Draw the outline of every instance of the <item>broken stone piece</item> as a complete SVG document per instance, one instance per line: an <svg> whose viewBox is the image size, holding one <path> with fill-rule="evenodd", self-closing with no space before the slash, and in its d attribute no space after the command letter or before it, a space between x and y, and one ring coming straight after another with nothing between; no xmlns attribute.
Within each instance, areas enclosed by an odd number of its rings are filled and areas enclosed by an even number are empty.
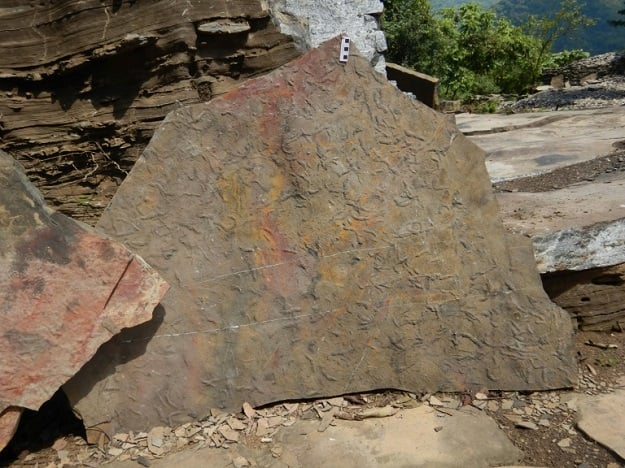
<svg viewBox="0 0 625 468"><path fill-rule="evenodd" d="M567 229L539 234L532 236L538 270L542 272L573 271L578 271L615 265L625 263L625 238L623 234L625 227L625 217L619 219L601 222L589 226L571 227Z"/></svg>
<svg viewBox="0 0 625 468"><path fill-rule="evenodd" d="M203 416L211 406L237 411L245 400L255 407L275 401L353 393L382 388L400 388L415 392L462 391L468 388L534 390L572 386L577 376L568 314L552 304L542 290L529 244L506 238L484 163L484 153L464 136L448 118L407 97L386 81L354 48L346 65L338 62L338 37L283 67L206 103L182 108L167 116L98 223L98 228L136 250L173 285L161 303L164 320L151 333L130 333L104 347L84 370L98 383L81 392L65 388L69 398L88 421L108 419L120 430L179 423Z"/></svg>
<svg viewBox="0 0 625 468"><path fill-rule="evenodd" d="M209 21L200 23L197 27L198 33L209 34L235 34L250 31L251 27L247 21L243 20L223 19Z"/></svg>
<svg viewBox="0 0 625 468"><path fill-rule="evenodd" d="M621 459L625 460L625 428L623 424L622 416L625 411L625 390L617 389L612 393L599 395L591 397L582 397L578 404L578 419L577 424L578 428L588 436L617 454Z"/></svg>
<svg viewBox="0 0 625 468"><path fill-rule="evenodd" d="M41 195L27 180L20 165L5 153L0 151L0 315L0 439L0 450L9 440L22 408L36 410L91 358L99 346L121 330L148 321L152 316L152 311L168 288L165 281L141 259L120 244L65 216L46 207Z"/></svg>
<svg viewBox="0 0 625 468"><path fill-rule="evenodd" d="M5 447L15 434L24 408L10 407L0 413L0 452Z"/></svg>

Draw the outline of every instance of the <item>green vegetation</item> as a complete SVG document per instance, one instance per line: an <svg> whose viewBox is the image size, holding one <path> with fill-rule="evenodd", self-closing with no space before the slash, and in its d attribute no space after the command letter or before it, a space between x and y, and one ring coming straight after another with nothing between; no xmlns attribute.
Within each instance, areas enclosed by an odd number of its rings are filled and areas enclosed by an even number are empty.
<svg viewBox="0 0 625 468"><path fill-rule="evenodd" d="M579 0L561 0L559 10L553 15L541 17L529 15L524 26L515 26L507 19L497 15L495 11L474 3L467 3L455 8L434 10L428 0L386 0L383 18L383 26L389 43L388 60L440 78L440 95L446 99L463 99L470 95L498 93L521 93L536 84L543 66L583 57L584 51L571 51L552 58L551 52L554 42L564 35L586 26L591 21L581 13Z"/></svg>
<svg viewBox="0 0 625 468"><path fill-rule="evenodd" d="M468 2L460 0L431 0L431 5L434 10L446 8L453 8L458 7L463 4ZM484 7L490 7L494 5L499 0L475 0L474 3L477 3Z"/></svg>
<svg viewBox="0 0 625 468"><path fill-rule="evenodd" d="M610 27L611 21L618 21L619 11L623 6L623 0L587 0L583 2L577 2L580 7L579 14L594 21L594 25L586 28L581 28L560 37L553 43L553 51L560 51L570 49L582 49L587 51L592 55L625 49L625 28L618 28ZM497 14L507 17L514 25L521 25L527 22L529 16L533 15L537 17L553 17L560 8L559 2L551 0L499 0L493 7Z"/></svg>
<svg viewBox="0 0 625 468"><path fill-rule="evenodd" d="M583 49L593 55L625 49L625 28L616 28L608 26L625 26L625 15L619 11L625 12L625 5L623 0L585 0L582 9L582 13L596 22L594 26L579 30L568 36L558 39L553 46L553 51L561 51L571 49ZM506 17L515 25L522 25L531 14L541 17L549 16L559 9L559 2L552 0L474 0L482 6L493 8L498 15ZM469 2L469 0L429 0L434 10L450 7L456 8Z"/></svg>
<svg viewBox="0 0 625 468"><path fill-rule="evenodd" d="M613 367L617 365L618 363L618 358L612 355L610 355L605 353L601 353L601 355L595 359L595 364L596 364L603 367Z"/></svg>
<svg viewBox="0 0 625 468"><path fill-rule="evenodd" d="M543 67L547 67L554 68L561 67L569 64L575 61L580 60L586 58L590 56L589 52L579 49L573 50L568 50L551 54L548 58L543 65Z"/></svg>
<svg viewBox="0 0 625 468"><path fill-rule="evenodd" d="M546 63L553 49L555 42L560 39L568 37L573 33L579 30L587 28L594 25L596 21L584 15L582 10L585 5L578 0L561 0L559 6L558 10L547 12L541 15L531 14L526 18L522 28L530 36L537 38L539 45L538 53L534 59L531 72L534 79L538 77L543 67Z"/></svg>

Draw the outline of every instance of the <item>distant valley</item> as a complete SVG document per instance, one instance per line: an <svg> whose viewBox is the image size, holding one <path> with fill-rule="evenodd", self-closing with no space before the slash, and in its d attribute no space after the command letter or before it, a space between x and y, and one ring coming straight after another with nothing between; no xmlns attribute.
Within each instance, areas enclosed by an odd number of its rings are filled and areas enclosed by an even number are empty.
<svg viewBox="0 0 625 468"><path fill-rule="evenodd" d="M582 49L594 55L614 51L625 51L625 27L613 27L606 22L610 19L624 19L617 14L618 10L625 8L625 5L622 0L594 0L585 2L584 13L597 21L596 25L579 32L569 38L563 38L555 43L554 52L569 49ZM517 25L529 14L544 15L557 11L560 2L556 0L476 0L475 2L487 7L491 7L500 15L505 16ZM435 9L450 7L456 7L469 2L462 0L430 0L431 5Z"/></svg>

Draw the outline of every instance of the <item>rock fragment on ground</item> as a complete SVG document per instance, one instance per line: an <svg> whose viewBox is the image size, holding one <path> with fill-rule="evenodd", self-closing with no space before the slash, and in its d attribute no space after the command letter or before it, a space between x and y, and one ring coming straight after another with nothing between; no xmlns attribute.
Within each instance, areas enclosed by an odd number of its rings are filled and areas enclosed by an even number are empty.
<svg viewBox="0 0 625 468"><path fill-rule="evenodd" d="M174 466L181 468L198 466L204 460L211 459L211 466L224 467L233 465L278 467L297 466L314 468L332 466L367 468L407 466L474 467L489 467L517 463L522 457L522 453L506 437L491 418L473 408L465 407L460 410L447 410L443 413L429 406L421 406L416 408L399 410L390 417L361 420L338 420L323 431L318 430L319 420L299 420L291 427L282 427L267 446L247 446L239 444L231 445L228 451L218 451L208 448L168 455L164 459L151 461L151 466L157 467ZM136 462L113 462L110 468L137 467Z"/></svg>
<svg viewBox="0 0 625 468"><path fill-rule="evenodd" d="M82 371L99 383L88 389L68 384L65 391L87 421L113 420L115 431L178 424L205 416L208 407L238 409L245 400L255 406L279 400L335 395L387 387L432 391L477 388L537 389L569 387L576 378L569 317L544 296L528 245L516 240L508 244L480 151L446 117L402 95L353 50L347 65L338 62L339 39L334 39L284 67L205 104L183 108L168 116L97 226L143 255L173 286L162 302L164 317L156 329L129 334L107 346Z"/></svg>
<svg viewBox="0 0 625 468"><path fill-rule="evenodd" d="M121 245L66 217L47 208L40 193L28 182L20 165L5 153L0 151L0 314L0 439L0 450L9 442L23 407L35 410L48 399L93 356L99 346L121 330L148 321L152 316L152 311L166 291L167 283L141 259Z"/></svg>
<svg viewBox="0 0 625 468"><path fill-rule="evenodd" d="M577 427L589 437L595 440L608 448L625 460L625 420L622 418L625 413L625 390L621 389L617 389L612 393L603 394L582 398L578 403L578 418Z"/></svg>

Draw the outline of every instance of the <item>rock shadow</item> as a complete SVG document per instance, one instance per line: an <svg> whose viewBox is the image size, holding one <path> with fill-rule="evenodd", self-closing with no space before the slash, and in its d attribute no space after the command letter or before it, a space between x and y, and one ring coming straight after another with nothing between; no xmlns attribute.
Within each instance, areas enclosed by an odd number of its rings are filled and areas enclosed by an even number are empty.
<svg viewBox="0 0 625 468"><path fill-rule="evenodd" d="M146 351L148 344L163 322L165 315L165 308L159 304L154 310L152 319L140 325L124 329L108 341L100 346L95 355L67 382L62 387L68 397L70 404L73 406L88 394L97 383L116 373L117 366L122 365L143 355Z"/></svg>

